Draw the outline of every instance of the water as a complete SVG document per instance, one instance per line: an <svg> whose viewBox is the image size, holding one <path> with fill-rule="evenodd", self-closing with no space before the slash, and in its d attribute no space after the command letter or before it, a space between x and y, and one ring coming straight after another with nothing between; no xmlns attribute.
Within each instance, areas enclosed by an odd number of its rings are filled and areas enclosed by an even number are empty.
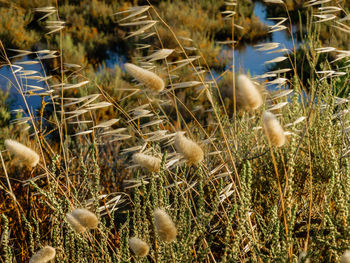
<svg viewBox="0 0 350 263"><path fill-rule="evenodd" d="M10 66L4 66L0 68L0 89L5 90L9 89L12 102L10 109L12 110L17 109L22 109L26 112L26 107L22 97L19 92L18 88L18 84L22 87L24 92L31 89L30 86L44 87L44 82L38 82L38 80L30 79L20 76L20 72L16 73L16 79L12 72ZM30 71L36 71L36 74L28 75L28 77L37 76L45 77L45 75L43 67L40 63L31 65L27 65L17 64L18 63L34 60L27 56L26 56L11 62L14 64L23 67L23 70ZM26 100L30 108L37 109L41 104L41 96L27 96ZM18 68L13 67L14 72Z"/></svg>
<svg viewBox="0 0 350 263"><path fill-rule="evenodd" d="M244 72L248 72L252 75L260 75L269 70L264 63L267 61L283 55L284 54L278 53L268 54L265 52L257 51L254 45L263 43L272 42L277 42L281 44L278 49L282 48L286 48L290 50L294 49L292 40L285 29L282 31L274 32L270 34L268 38L253 45L248 45L235 51L235 70L241 70ZM259 2L254 2L254 12L257 17L259 17L260 21L269 26L275 25L275 22L266 18L266 6ZM232 50L227 48L223 48L222 55L228 58L232 61ZM231 68L232 66L232 62L227 64L226 69ZM294 35L297 27L293 27Z"/></svg>

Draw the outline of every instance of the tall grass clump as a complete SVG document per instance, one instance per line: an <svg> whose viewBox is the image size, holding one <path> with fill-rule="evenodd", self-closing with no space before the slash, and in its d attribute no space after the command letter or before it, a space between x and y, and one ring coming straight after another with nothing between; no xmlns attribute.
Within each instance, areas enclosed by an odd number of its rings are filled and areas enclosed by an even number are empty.
<svg viewBox="0 0 350 263"><path fill-rule="evenodd" d="M133 262L345 262L350 242L350 222L349 109L349 100L347 92L338 93L349 76L349 67L339 65L348 59L349 51L323 45L319 38L319 27L347 26L348 9L340 2L336 4L323 1L309 1L305 3L308 21L300 45L306 53L303 62L299 60L289 7L285 1L264 1L286 11L287 17L275 16L268 31L287 31L296 46L289 51L279 43L260 43L254 47L259 51L277 55L264 64L277 66L285 60L289 66L273 69L260 76L237 74L234 65L236 48L248 17L250 4L245 1L203 1L197 3L145 1L139 7L132 1L121 1L116 5L93 0L84 11L84 19L71 10L78 9L74 0L35 7L32 26L46 33L42 46L28 50L5 46L0 38L1 66L11 74L10 88L23 102L19 109L6 109L11 119L10 124L5 113L7 139L1 146L0 208L1 262ZM114 33L133 47L119 65L94 71L94 67L76 64L89 62L93 48L79 48L79 41L97 43L97 36L85 28L88 20L99 32L113 21L118 32L106 28L106 40ZM210 19L205 25L209 27L223 27L226 39L215 42L214 37L201 31L203 25L192 24L188 28L191 34L187 35L186 22L180 27L163 12L165 5L174 13L176 4L188 9L182 12ZM212 71L213 58L206 55L211 47L231 53L225 72ZM65 52L65 47L77 41L78 61ZM11 164L12 154L29 165L32 169L23 169ZM306 82L299 73L305 64L308 68L310 77ZM200 37L213 39L207 46L199 42ZM229 89L230 96L223 97L222 87ZM180 15L179 19L192 21L193 17ZM35 152L16 141L25 141ZM32 99L39 101L36 110L31 103ZM320 54L326 54L325 60L319 61ZM80 27L80 32L73 31L72 26ZM213 21L212 17L218 17L220 24ZM70 23L71 19L82 23Z"/></svg>

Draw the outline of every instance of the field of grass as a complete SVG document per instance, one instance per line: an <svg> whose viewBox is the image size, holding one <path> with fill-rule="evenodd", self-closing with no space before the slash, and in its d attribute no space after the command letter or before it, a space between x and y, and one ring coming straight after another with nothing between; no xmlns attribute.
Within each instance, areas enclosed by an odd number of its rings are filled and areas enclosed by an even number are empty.
<svg viewBox="0 0 350 263"><path fill-rule="evenodd" d="M0 90L0 262L83 262L343 262L350 262L350 157L349 77L349 52L345 44L350 35L349 7L346 1L295 1L267 0L265 4L278 10L285 10L286 17L279 16L271 28L261 24L252 12L254 2L227 0L174 1L50 0L18 1L0 1L0 11L5 14L0 20L0 38L1 68L8 68L12 76L0 76L11 80L8 90ZM294 6L302 7L301 19L307 19L300 33L300 49L284 50L280 43L265 43L255 47L262 52L274 52L277 58L267 63L272 70L261 76L250 76L245 68L224 70L232 61L217 61L222 45L234 50L245 43L266 37L268 31L281 30L291 33ZM109 67L103 66L109 51L122 53L127 63ZM22 109L15 109L9 93L16 90L24 102ZM32 96L40 96L42 105L34 110L27 100ZM42 71L32 71L30 65L41 65ZM324 32L329 32L329 41L325 41Z"/></svg>

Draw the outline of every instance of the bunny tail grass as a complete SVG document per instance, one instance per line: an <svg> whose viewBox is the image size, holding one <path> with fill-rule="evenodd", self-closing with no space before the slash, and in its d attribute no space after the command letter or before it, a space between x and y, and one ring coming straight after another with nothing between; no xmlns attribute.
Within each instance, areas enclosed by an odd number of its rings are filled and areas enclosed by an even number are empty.
<svg viewBox="0 0 350 263"><path fill-rule="evenodd" d="M284 145L286 141L286 139L283 128L282 127L274 114L270 112L264 112L263 117L263 124L265 132L269 140L273 146L280 147Z"/></svg>
<svg viewBox="0 0 350 263"><path fill-rule="evenodd" d="M9 151L15 155L20 161L23 164L31 167L35 167L38 163L40 159L39 155L36 152L22 144L16 141L10 139L6 139L8 140L5 140L5 145L8 151Z"/></svg>
<svg viewBox="0 0 350 263"><path fill-rule="evenodd" d="M204 158L204 154L202 148L196 143L191 140L186 138L181 132L178 132L175 137L175 147L176 151L180 153L187 159L189 163L193 164L197 164L201 162Z"/></svg>
<svg viewBox="0 0 350 263"><path fill-rule="evenodd" d="M67 214L67 219L69 222L69 218L73 217L73 218L77 221L73 223L77 223L81 225L82 227L90 229L94 229L97 228L98 224L98 220L95 214L86 209L80 208L76 208L78 209L74 209L70 214Z"/></svg>
<svg viewBox="0 0 350 263"><path fill-rule="evenodd" d="M136 256L143 257L147 256L149 252L149 247L147 243L136 237L133 237L129 239L129 246L132 251L133 251Z"/></svg>
<svg viewBox="0 0 350 263"><path fill-rule="evenodd" d="M135 163L141 166L142 167L146 168L151 172L157 172L160 170L161 160L161 159L148 155L141 153L135 153L132 158L134 163Z"/></svg>
<svg viewBox="0 0 350 263"><path fill-rule="evenodd" d="M55 258L56 252L54 248L50 246L45 246L45 247L36 252L30 259L29 263L45 263Z"/></svg>
<svg viewBox="0 0 350 263"><path fill-rule="evenodd" d="M155 91L160 92L164 89L165 85L164 81L159 76L152 72L144 69L135 65L130 63L127 63L124 65L127 72L131 75L138 81L143 84L148 88Z"/></svg>
<svg viewBox="0 0 350 263"><path fill-rule="evenodd" d="M236 96L238 105L246 110L255 110L259 108L263 103L263 99L261 93L253 83L249 77L243 74L240 74L237 78L237 92Z"/></svg>
<svg viewBox="0 0 350 263"><path fill-rule="evenodd" d="M171 242L175 240L177 234L177 230L174 223L170 217L163 209L157 208L154 212L155 225L157 230L157 232L161 240L167 242Z"/></svg>

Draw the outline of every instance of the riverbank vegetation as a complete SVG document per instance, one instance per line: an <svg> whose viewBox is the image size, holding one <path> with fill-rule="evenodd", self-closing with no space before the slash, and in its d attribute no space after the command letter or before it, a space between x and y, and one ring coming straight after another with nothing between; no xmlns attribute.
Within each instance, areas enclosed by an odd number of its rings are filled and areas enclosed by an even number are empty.
<svg viewBox="0 0 350 263"><path fill-rule="evenodd" d="M271 52L277 56L266 63L268 72L259 76L252 76L243 68L232 70L232 58L219 56L223 45L230 50L264 37L268 31L279 30L291 33L292 21L290 17L274 19L275 26L262 25L253 13L254 3L250 1L102 1L80 1L70 0L54 2L39 0L0 2L1 13L12 14L10 23L2 16L0 32L1 67L9 70L10 90L16 90L24 102L20 110L10 103L9 91L0 92L0 208L1 262L138 262L339 262L347 256L350 240L350 192L349 149L348 53L344 46L328 47L319 35L327 29L333 37L334 26L348 27L349 8L343 3L310 1L303 11L307 20L305 32L293 49L287 51L281 43L267 42L254 47L261 52ZM292 10L289 1L264 1L276 9ZM313 12L336 11L336 15L327 21ZM36 109L27 103L32 95L41 98L41 105ZM110 67L108 58L114 53L118 53L119 62ZM30 66L40 64L42 70L33 70ZM346 39L350 33L343 30Z"/></svg>

